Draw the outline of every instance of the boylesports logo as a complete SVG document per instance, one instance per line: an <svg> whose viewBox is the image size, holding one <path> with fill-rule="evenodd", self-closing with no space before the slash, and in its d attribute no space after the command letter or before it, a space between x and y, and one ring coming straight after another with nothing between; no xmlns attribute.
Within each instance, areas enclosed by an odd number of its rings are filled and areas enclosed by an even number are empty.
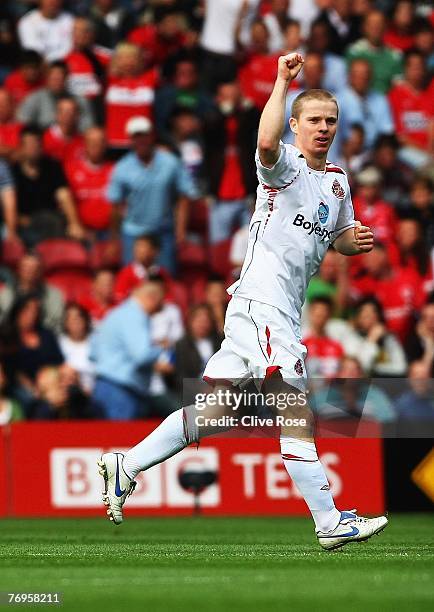
<svg viewBox="0 0 434 612"><path fill-rule="evenodd" d="M314 233L317 236L323 241L327 240L331 240L331 238L333 231L320 226L320 223L306 220L304 214L298 213L293 221L293 225L298 227L302 227L310 235ZM326 221L321 221L322 224ZM328 209L327 214L328 216Z"/></svg>

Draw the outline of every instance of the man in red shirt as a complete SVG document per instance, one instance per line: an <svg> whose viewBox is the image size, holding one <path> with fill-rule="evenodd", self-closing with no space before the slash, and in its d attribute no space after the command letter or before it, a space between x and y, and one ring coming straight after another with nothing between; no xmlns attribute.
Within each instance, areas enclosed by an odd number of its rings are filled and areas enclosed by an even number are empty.
<svg viewBox="0 0 434 612"><path fill-rule="evenodd" d="M126 149L129 145L130 140L125 128L128 120L139 114L149 119L153 118L153 106L158 77L157 70L143 71L142 65L141 50L137 46L130 43L121 43L116 49L113 57L111 74L106 92L105 99L106 123L109 147Z"/></svg>
<svg viewBox="0 0 434 612"><path fill-rule="evenodd" d="M93 107L94 114L97 119L98 123L103 123L103 110L102 103L106 77L106 72L111 56L111 50L94 44L95 34L95 27L91 20L79 16L74 22L73 31L73 50L65 59L69 71L68 76L68 88L71 93L77 96L81 96L89 100Z"/></svg>
<svg viewBox="0 0 434 612"><path fill-rule="evenodd" d="M4 82L4 86L10 93L16 105L18 105L30 94L44 86L45 82L43 71L43 59L35 50L23 50L21 57L19 67L8 75Z"/></svg>
<svg viewBox="0 0 434 612"><path fill-rule="evenodd" d="M330 379L336 376L339 368L340 361L344 354L344 351L341 344L327 336L325 328L328 321L330 320L334 306L333 301L326 297L318 297L313 299L309 306L309 331L307 337L303 339L303 343L307 348L307 356L306 365L309 375L314 378L326 379Z"/></svg>
<svg viewBox="0 0 434 612"><path fill-rule="evenodd" d="M426 297L419 276L415 270L391 265L387 249L381 242L376 242L372 251L364 257L364 271L351 281L351 295L353 299L357 300L363 297L374 296L382 305L386 322L388 329L404 341L412 324L414 316L424 304Z"/></svg>
<svg viewBox="0 0 434 612"><path fill-rule="evenodd" d="M406 53L404 68L404 79L393 87L388 95L396 128L396 133L402 145L413 147L427 151L432 151L434 142L434 81L427 89L425 85L427 74L425 59L420 52L413 50Z"/></svg>
<svg viewBox="0 0 434 612"><path fill-rule="evenodd" d="M107 144L104 129L95 127L87 130L84 136L84 149L83 154L68 161L65 169L66 175L77 204L79 217L82 224L91 234L93 238L103 237L109 228L112 208L106 197L107 190L111 175L113 164L106 159Z"/></svg>
<svg viewBox="0 0 434 612"><path fill-rule="evenodd" d="M166 281L170 281L170 274L163 268L155 263L160 251L160 242L157 235L144 235L137 238L134 243L133 252L133 261L119 271L116 279L114 293L116 301L121 301L127 298L133 290L141 284L151 276L159 275Z"/></svg>
<svg viewBox="0 0 434 612"><path fill-rule="evenodd" d="M249 199L256 191L257 182L254 162L256 145L255 138L259 117L258 109L241 97L241 93L237 82L221 84L218 89L216 99L218 111L208 117L204 124L204 174L208 181L209 192L215 200L211 209L210 222L210 239L213 244L229 238L236 226L242 226L250 221Z"/></svg>
<svg viewBox="0 0 434 612"><path fill-rule="evenodd" d="M83 137L78 128L79 122L79 107L74 97L64 96L58 99L56 106L56 122L45 131L43 138L43 145L45 154L49 155L59 161L65 167L66 163L78 157L83 153L84 143Z"/></svg>
<svg viewBox="0 0 434 612"><path fill-rule="evenodd" d="M12 96L6 89L2 88L0 90L0 157L4 157L12 162L16 156L22 124L14 120L14 112Z"/></svg>
<svg viewBox="0 0 434 612"><path fill-rule="evenodd" d="M100 269L95 273L91 291L80 296L77 301L89 314L94 325L99 323L104 317L116 304L113 293L114 287L114 273L108 269Z"/></svg>
<svg viewBox="0 0 434 612"><path fill-rule="evenodd" d="M179 14L176 10L163 8L161 14L156 16L156 23L143 25L132 30L128 36L128 41L142 48L144 53L145 65L149 68L163 64L166 59L171 55L177 52L183 45L185 41L185 37L181 29L181 23Z"/></svg>

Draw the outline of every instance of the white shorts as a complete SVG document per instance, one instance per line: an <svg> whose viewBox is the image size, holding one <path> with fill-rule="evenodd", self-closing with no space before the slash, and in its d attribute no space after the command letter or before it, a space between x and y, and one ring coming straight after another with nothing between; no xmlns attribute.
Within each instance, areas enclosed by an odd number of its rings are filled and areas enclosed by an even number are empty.
<svg viewBox="0 0 434 612"><path fill-rule="evenodd" d="M232 297L227 310L224 329L225 337L218 352L214 354L208 362L203 375L204 380L210 382L224 380L236 385L253 378L258 386L278 369L287 382L302 392L306 391L306 370L304 361L307 351L306 347L298 341L290 318L275 307L255 301L239 297Z"/></svg>

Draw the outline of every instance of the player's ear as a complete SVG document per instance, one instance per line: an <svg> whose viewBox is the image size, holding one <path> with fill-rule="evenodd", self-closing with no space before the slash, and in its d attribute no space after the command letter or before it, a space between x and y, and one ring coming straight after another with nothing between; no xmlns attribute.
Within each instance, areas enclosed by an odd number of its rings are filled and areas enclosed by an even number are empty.
<svg viewBox="0 0 434 612"><path fill-rule="evenodd" d="M295 134L299 133L298 132L298 124L297 120L293 117L292 116L289 120L289 124L291 131Z"/></svg>

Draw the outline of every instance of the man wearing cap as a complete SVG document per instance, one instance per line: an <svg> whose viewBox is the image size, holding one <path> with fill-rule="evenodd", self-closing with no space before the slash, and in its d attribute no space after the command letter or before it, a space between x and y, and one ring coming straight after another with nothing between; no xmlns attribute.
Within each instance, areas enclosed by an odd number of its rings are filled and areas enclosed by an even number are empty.
<svg viewBox="0 0 434 612"><path fill-rule="evenodd" d="M128 264L132 259L133 244L136 237L145 234L158 234L161 242L161 250L158 263L174 274L176 261L176 245L183 242L185 235L189 200L196 197L194 185L181 161L174 154L156 147L153 126L150 120L142 116L130 118L127 124L126 131L131 140L131 150L115 166L108 190L108 199L114 207L114 226L117 225L119 205L125 204L125 213L122 220L121 233L124 263Z"/></svg>

